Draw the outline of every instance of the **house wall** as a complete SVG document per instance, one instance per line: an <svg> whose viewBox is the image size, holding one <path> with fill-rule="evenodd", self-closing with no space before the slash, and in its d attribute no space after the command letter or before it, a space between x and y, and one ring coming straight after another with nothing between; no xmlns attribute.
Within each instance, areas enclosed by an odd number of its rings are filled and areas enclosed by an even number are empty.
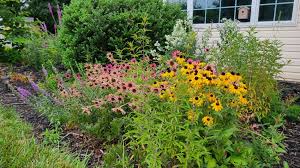
<svg viewBox="0 0 300 168"><path fill-rule="evenodd" d="M280 40L283 44L282 51L282 55L284 60L290 60L291 62L281 70L284 72L280 75L280 80L283 80L296 82L300 82L300 10L298 10L298 15L297 19L296 24L292 25L285 25L263 26L257 26L256 31L258 32L257 36L262 39L266 39L267 38ZM194 29L199 35L200 38L205 28L198 25L195 25ZM218 40L219 35L216 29L213 29L212 35L212 39L213 41ZM244 31L248 28L241 28L242 31Z"/></svg>

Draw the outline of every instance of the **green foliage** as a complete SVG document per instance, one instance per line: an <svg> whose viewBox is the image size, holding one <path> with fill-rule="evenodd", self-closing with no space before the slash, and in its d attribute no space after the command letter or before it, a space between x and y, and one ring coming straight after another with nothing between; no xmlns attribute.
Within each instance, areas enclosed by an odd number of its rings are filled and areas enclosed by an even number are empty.
<svg viewBox="0 0 300 168"><path fill-rule="evenodd" d="M190 22L183 20L178 20L175 25L173 29L173 31L170 35L166 35L166 45L165 47L168 53L170 53L175 50L177 50L181 51L185 53L189 56L195 55L197 37L197 33L193 31L192 30L192 26Z"/></svg>
<svg viewBox="0 0 300 168"><path fill-rule="evenodd" d="M57 6L58 4L62 10L64 5L68 5L70 2L70 0L49 0L45 1L37 0L30 0L28 3L29 6L27 10L28 10L30 16L35 18L42 22L44 22L47 26L48 30L53 33L55 33L54 27L54 23L58 25L58 18L56 18ZM50 3L53 9L52 8L54 18L52 17L48 7L48 3Z"/></svg>
<svg viewBox="0 0 300 168"><path fill-rule="evenodd" d="M139 23L142 23L145 16L148 17L147 29L152 31L146 32L145 36L149 37L149 44L153 45L157 41L164 41L164 36L171 33L174 24L177 19L182 19L186 16L177 5L165 4L160 0L98 0L94 1L90 0L73 0L71 4L64 9L63 25L59 31L59 39L65 64L69 65L68 62L76 60L81 62L98 60L98 61L103 62L107 60L103 57L107 51L112 51L121 50L128 47L128 42L131 42L135 40L134 35L137 34L140 29Z"/></svg>
<svg viewBox="0 0 300 168"><path fill-rule="evenodd" d="M76 168L85 168L86 166L85 161L81 161L77 158L61 150L54 148L46 147L38 144L32 136L32 129L30 125L23 123L17 115L15 111L1 106L0 109L0 163L1 167L13 168L20 167L32 167L51 168L55 167Z"/></svg>
<svg viewBox="0 0 300 168"><path fill-rule="evenodd" d="M50 130L48 129L47 128L43 134L43 144L48 145L52 145L59 148L61 137L60 138L61 131L58 124L55 124L54 128Z"/></svg>
<svg viewBox="0 0 300 168"><path fill-rule="evenodd" d="M21 59L20 55L20 51L23 47L23 44L26 40L27 33L28 31L29 25L25 20L26 12L24 12L24 4L25 2L18 0L4 0L0 1L0 15L2 19L2 21L0 21L0 33L5 38L0 38L0 61L19 62Z"/></svg>
<svg viewBox="0 0 300 168"><path fill-rule="evenodd" d="M299 121L300 117L300 106L298 105L292 105L287 108L286 117L290 120L295 121Z"/></svg>
<svg viewBox="0 0 300 168"><path fill-rule="evenodd" d="M39 26L32 26L31 30L30 31L30 35L24 43L24 47L21 52L22 59L25 64L33 67L37 69L41 69L43 64L47 69L49 69L53 66L58 66L61 62L61 58L59 54L59 50L57 46L57 38L55 35L49 34L40 30Z"/></svg>
<svg viewBox="0 0 300 168"><path fill-rule="evenodd" d="M246 128L244 129L237 127L238 124L233 121L224 122L213 128L206 128L201 126L200 123L182 122L186 119L181 106L174 107L172 103L163 103L153 99L147 106L147 110L143 113L136 113L130 126L131 130L127 132L126 137L129 141L128 148L132 151L129 156L134 158L134 161L138 163L141 167L164 167L168 166L191 167L271 167L279 161L278 154L284 152L284 148L281 142L284 137L275 130L277 129L267 128L261 133L256 132Z"/></svg>
<svg viewBox="0 0 300 168"><path fill-rule="evenodd" d="M108 153L105 154L103 159L104 163L103 167L106 168L112 168L110 167L119 168L125 168L123 167L129 168L134 166L130 166L130 160L128 156L128 154L124 145L125 144L117 144L115 145L109 146L109 150Z"/></svg>
<svg viewBox="0 0 300 168"><path fill-rule="evenodd" d="M259 40L256 36L255 28L250 28L250 30L244 33L240 31L236 24L231 21L226 21L223 26L219 29L221 40L217 45L217 47L212 48L207 58L215 62L220 70L235 71L240 73L245 79L251 91L251 98L253 107L251 111L255 113L257 117L261 118L270 112L270 103L273 95L278 93L276 78L281 71L281 68L286 64L281 59L281 44L279 41L265 40Z"/></svg>

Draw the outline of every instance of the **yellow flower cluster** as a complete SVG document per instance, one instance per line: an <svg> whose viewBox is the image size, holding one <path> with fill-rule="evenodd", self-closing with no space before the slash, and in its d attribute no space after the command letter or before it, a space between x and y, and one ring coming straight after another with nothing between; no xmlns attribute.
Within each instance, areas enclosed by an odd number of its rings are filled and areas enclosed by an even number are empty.
<svg viewBox="0 0 300 168"><path fill-rule="evenodd" d="M174 59L179 66L171 70L170 67L160 75L166 81L162 82L156 82L152 86L152 88L159 88L159 94L160 98L169 100L173 102L178 101L183 101L187 98L193 109L187 112L187 119L193 122L197 120L196 109L200 109L204 112L203 115L202 121L204 125L209 127L213 125L216 120L212 117L215 112L220 112L226 108L235 108L249 104L246 98L247 89L246 85L242 82L242 78L239 73L231 72L218 74L216 70L215 66L198 61L196 61L189 59L188 61L182 56L178 56ZM188 87L177 88L176 85L184 85ZM187 90L182 91L183 89Z"/></svg>

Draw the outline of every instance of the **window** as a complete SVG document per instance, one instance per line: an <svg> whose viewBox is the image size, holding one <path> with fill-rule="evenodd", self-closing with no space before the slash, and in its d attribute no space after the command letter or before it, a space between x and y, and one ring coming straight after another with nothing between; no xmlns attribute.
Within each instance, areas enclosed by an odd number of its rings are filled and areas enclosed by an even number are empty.
<svg viewBox="0 0 300 168"><path fill-rule="evenodd" d="M224 18L228 19L237 20L241 22L253 24L254 23L264 24L283 23L295 23L295 19L297 15L298 1L300 0L166 0L167 2L174 3L178 3L182 5L182 9L187 12L194 24L202 24L221 23Z"/></svg>
<svg viewBox="0 0 300 168"><path fill-rule="evenodd" d="M292 20L292 19L294 0L261 0L259 6L259 14L258 21L287 21Z"/></svg>
<svg viewBox="0 0 300 168"><path fill-rule="evenodd" d="M193 3L193 21L195 24L200 23L219 23L221 22L223 18L235 20L238 18L238 13L241 8L242 7L251 10L252 0L194 0ZM249 22L250 20L250 16L246 19L240 19L240 21L245 22Z"/></svg>

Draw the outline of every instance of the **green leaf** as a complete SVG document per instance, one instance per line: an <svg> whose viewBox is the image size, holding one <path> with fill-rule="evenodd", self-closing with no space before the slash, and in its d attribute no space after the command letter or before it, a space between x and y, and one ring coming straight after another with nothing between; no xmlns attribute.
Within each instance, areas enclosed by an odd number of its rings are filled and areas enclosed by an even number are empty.
<svg viewBox="0 0 300 168"><path fill-rule="evenodd" d="M283 163L283 167L285 168L289 168L289 166L287 162L285 160Z"/></svg>
<svg viewBox="0 0 300 168"><path fill-rule="evenodd" d="M216 160L210 156L206 156L205 159L207 163L207 168L215 168L217 165Z"/></svg>

